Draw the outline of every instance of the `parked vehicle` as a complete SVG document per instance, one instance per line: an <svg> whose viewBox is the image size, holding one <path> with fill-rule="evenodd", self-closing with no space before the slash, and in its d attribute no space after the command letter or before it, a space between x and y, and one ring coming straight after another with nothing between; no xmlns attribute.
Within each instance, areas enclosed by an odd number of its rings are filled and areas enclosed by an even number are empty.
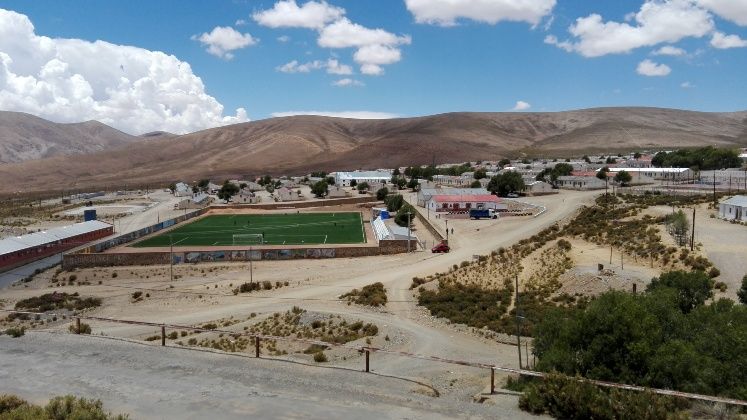
<svg viewBox="0 0 747 420"><path fill-rule="evenodd" d="M446 242L441 242L432 248L432 253L448 253L450 250L450 248Z"/></svg>
<svg viewBox="0 0 747 420"><path fill-rule="evenodd" d="M498 217L497 213L492 209L469 209L469 218L477 220L483 218L497 219Z"/></svg>
<svg viewBox="0 0 747 420"><path fill-rule="evenodd" d="M511 198L518 198L519 196L520 195L514 192L510 193L509 192L506 196L506 197Z"/></svg>

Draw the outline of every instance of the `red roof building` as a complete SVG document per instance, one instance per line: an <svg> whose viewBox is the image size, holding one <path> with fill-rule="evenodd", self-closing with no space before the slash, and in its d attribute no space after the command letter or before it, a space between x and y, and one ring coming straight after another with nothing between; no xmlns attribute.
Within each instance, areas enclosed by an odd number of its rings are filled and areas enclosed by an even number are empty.
<svg viewBox="0 0 747 420"><path fill-rule="evenodd" d="M489 194L479 194L475 195L433 195L426 205L430 210L440 212L468 211L470 209L503 209L507 208L506 204L497 196Z"/></svg>

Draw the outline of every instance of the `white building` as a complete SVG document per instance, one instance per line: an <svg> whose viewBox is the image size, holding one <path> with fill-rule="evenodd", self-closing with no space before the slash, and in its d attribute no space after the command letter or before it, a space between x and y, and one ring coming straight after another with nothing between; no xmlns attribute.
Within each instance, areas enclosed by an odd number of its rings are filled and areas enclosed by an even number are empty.
<svg viewBox="0 0 747 420"><path fill-rule="evenodd" d="M391 180L392 174L387 171L378 170L376 171L364 171L342 172L335 172L335 184L341 186L346 187L350 186L351 181L355 180L357 184L365 182L371 185L376 184L385 184Z"/></svg>
<svg viewBox="0 0 747 420"><path fill-rule="evenodd" d="M417 195L417 206L426 207L427 202L435 195L486 195L490 194L486 189L482 188L429 188L422 185Z"/></svg>
<svg viewBox="0 0 747 420"><path fill-rule="evenodd" d="M181 182L175 184L176 188L175 187L174 195L178 197L185 197L190 196L194 193L192 193L192 189L188 184Z"/></svg>
<svg viewBox="0 0 747 420"><path fill-rule="evenodd" d="M724 201L719 204L719 217L726 220L734 220L742 222L747 222L747 196L737 195Z"/></svg>
<svg viewBox="0 0 747 420"><path fill-rule="evenodd" d="M434 195L427 203L427 208L432 211L437 212L464 212L473 209L483 209L504 210L508 209L507 204L503 203L501 199L494 195L490 194L481 194L477 195L472 194L468 195Z"/></svg>
<svg viewBox="0 0 747 420"><path fill-rule="evenodd" d="M599 179L594 176L574 176L559 176L556 182L558 188L567 189L582 190L605 189L605 181Z"/></svg>
<svg viewBox="0 0 747 420"><path fill-rule="evenodd" d="M248 187L243 189L239 193L234 199L235 202L241 204L255 204L260 202L261 198L253 191Z"/></svg>
<svg viewBox="0 0 747 420"><path fill-rule="evenodd" d="M636 176L643 177L647 177L656 180L666 180L675 181L691 179L695 176L692 170L688 168L656 168L652 167L646 168L616 167L612 167L608 169L612 173L616 173L622 171L628 172L632 177L634 183L636 179Z"/></svg>
<svg viewBox="0 0 747 420"><path fill-rule="evenodd" d="M298 191L282 187L275 191L277 195L279 201L285 202L292 201L299 201L304 199L298 192Z"/></svg>
<svg viewBox="0 0 747 420"><path fill-rule="evenodd" d="M525 182L525 187L524 192L529 195L540 195L547 194L558 193L558 189L553 189L551 184L543 181L533 180L534 181Z"/></svg>

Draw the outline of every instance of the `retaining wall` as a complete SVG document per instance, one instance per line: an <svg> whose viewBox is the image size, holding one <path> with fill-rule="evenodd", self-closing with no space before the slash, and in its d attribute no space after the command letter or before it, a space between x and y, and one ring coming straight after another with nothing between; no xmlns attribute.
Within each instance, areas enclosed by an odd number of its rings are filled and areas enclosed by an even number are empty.
<svg viewBox="0 0 747 420"><path fill-rule="evenodd" d="M250 260L278 260L362 257L403 253L407 252L407 240L396 240L394 241L381 241L378 247L371 246L328 248L258 249L246 250L209 250L181 251L173 253L173 264L209 262L245 262ZM86 268L116 266L149 265L163 265L170 264L170 252L129 252L127 253L73 253L64 255L62 266L64 270L71 270L77 268ZM416 250L416 241L411 241L411 249Z"/></svg>
<svg viewBox="0 0 747 420"><path fill-rule="evenodd" d="M292 208L296 209L301 208L322 207L335 206L349 204L373 203L378 201L375 196L365 195L357 197L350 197L335 199L315 200L292 202L259 203L257 204L230 204L223 206L211 207L216 210L221 208L230 209L255 209L266 210L285 209Z"/></svg>

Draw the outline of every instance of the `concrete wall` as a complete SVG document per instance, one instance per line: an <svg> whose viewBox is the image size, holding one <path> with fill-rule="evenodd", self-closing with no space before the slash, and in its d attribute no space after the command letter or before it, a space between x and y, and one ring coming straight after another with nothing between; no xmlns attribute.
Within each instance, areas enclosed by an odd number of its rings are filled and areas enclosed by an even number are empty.
<svg viewBox="0 0 747 420"><path fill-rule="evenodd" d="M237 204L230 204L225 206L215 207L215 209L225 208L230 209L257 209L268 210L294 208L300 208L323 207L350 204L356 204L377 202L378 201L375 196L367 195L362 196L342 198L337 199L315 200L299 202L262 203L258 204L249 204L245 205Z"/></svg>
<svg viewBox="0 0 747 420"><path fill-rule="evenodd" d="M245 262L249 260L278 260L301 259L342 258L362 257L403 253L407 251L407 240L395 240L393 241L381 241L378 247L370 246L330 248L295 248L291 249L265 248L246 250L233 250L174 252L173 256L174 264L209 262ZM165 265L170 263L170 252L129 252L127 253L93 253L85 254L79 253L67 254L63 256L63 269L68 270L79 268L115 266L150 265ZM415 251L417 244L413 239L411 243L411 249Z"/></svg>

